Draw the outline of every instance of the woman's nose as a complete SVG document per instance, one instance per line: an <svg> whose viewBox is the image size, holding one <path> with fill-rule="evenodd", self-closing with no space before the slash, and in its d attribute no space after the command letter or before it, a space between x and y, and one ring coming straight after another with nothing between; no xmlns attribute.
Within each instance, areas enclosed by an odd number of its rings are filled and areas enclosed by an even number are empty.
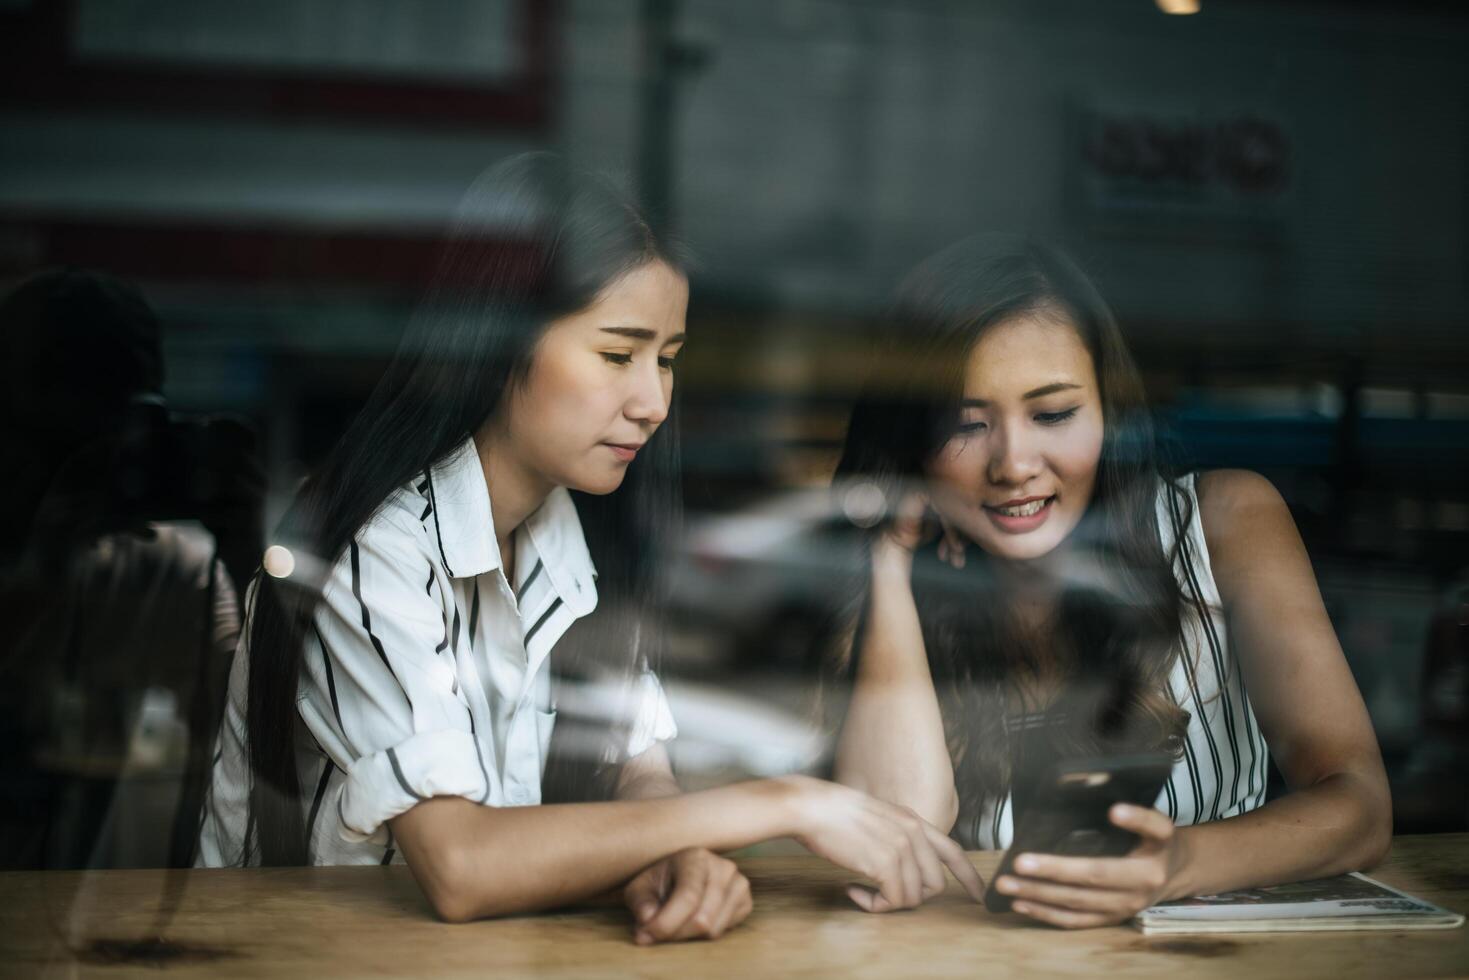
<svg viewBox="0 0 1469 980"><path fill-rule="evenodd" d="M998 438L991 441L992 450L987 471L990 481L998 485L1020 487L1040 472L1040 458L1037 449L1025 435L1008 427L997 427Z"/></svg>
<svg viewBox="0 0 1469 980"><path fill-rule="evenodd" d="M633 385L624 409L625 415L633 420L653 425L661 424L667 418L670 396L663 370L654 358L650 368L639 369L635 374Z"/></svg>

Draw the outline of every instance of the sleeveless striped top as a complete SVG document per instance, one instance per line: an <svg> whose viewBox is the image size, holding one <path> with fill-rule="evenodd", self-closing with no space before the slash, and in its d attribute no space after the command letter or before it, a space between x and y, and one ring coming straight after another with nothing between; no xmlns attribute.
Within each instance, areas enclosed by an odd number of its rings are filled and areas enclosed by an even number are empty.
<svg viewBox="0 0 1469 980"><path fill-rule="evenodd" d="M1185 601L1182 647L1168 679L1168 695L1190 715L1182 755L1154 806L1181 826L1234 817L1263 805L1269 766L1268 748L1249 702L1242 673L1228 643L1221 598L1213 575L1199 512L1195 473L1172 484L1165 481L1158 490L1157 513L1161 544L1167 553L1180 541L1175 570ZM987 800L974 812L962 812L952 833L968 849L1002 849L1009 846L1014 834L1012 798L1008 795ZM1174 530L1185 519L1189 520L1179 539Z"/></svg>

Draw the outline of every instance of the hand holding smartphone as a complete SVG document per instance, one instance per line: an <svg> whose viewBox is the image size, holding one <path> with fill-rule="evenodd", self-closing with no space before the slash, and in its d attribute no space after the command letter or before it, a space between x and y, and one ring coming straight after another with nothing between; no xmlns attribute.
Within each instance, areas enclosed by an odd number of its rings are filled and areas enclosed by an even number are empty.
<svg viewBox="0 0 1469 980"><path fill-rule="evenodd" d="M1015 858L1024 853L1046 853L1076 856L1125 856L1138 844L1138 836L1113 824L1108 814L1113 805L1121 803L1148 808L1154 804L1173 767L1172 757L1160 753L1071 760L1054 765L1038 785L1031 804L1023 814L1019 814L1015 835L987 889L984 902L989 912L1010 912L1011 896L999 892L994 886L1001 876L1011 874Z"/></svg>

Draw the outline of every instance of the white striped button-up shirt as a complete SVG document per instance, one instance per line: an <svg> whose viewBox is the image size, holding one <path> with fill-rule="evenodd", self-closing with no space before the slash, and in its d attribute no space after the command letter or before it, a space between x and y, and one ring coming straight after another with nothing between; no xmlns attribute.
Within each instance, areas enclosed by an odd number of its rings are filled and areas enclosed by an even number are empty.
<svg viewBox="0 0 1469 980"><path fill-rule="evenodd" d="M318 864L388 863L397 856L386 821L427 798L450 795L494 806L537 805L554 718L548 657L565 630L596 607L595 573L572 499L558 487L514 535L516 583L507 580L494 534L490 496L472 439L450 457L398 490L357 534L328 577L305 647L298 701L297 761L312 861ZM244 636L236 656L201 832L199 864L213 866L243 863L246 858L249 773L244 726L248 665ZM671 714L656 678L648 672L639 681L627 753L631 757L676 734Z"/></svg>

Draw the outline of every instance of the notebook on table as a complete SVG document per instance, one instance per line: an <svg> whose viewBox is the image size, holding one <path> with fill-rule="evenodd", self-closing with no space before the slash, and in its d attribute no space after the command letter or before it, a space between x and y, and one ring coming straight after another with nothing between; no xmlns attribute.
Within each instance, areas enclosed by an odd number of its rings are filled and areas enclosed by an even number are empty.
<svg viewBox="0 0 1469 980"><path fill-rule="evenodd" d="M1432 929L1454 928L1463 924L1464 916L1396 890L1358 872L1334 877L1233 891L1211 896L1200 896L1153 906L1136 915L1133 923L1146 934Z"/></svg>

